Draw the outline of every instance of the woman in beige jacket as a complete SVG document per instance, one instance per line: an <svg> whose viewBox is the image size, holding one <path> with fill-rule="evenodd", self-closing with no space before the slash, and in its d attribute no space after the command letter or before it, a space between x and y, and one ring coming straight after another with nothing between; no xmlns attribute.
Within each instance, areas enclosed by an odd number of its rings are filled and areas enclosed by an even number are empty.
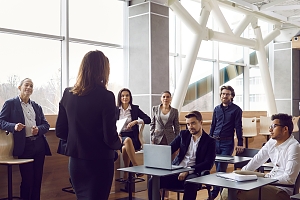
<svg viewBox="0 0 300 200"><path fill-rule="evenodd" d="M161 100L162 104L153 107L152 110L152 117L150 125L151 142L154 144L166 145L170 144L179 133L180 130L178 114L178 110L170 106L171 100L171 93L168 91L164 91L161 96Z"/></svg>

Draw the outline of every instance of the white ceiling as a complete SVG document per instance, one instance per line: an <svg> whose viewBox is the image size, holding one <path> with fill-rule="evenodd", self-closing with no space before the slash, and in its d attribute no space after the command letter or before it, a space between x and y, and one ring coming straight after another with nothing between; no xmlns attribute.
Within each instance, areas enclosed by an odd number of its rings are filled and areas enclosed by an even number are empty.
<svg viewBox="0 0 300 200"><path fill-rule="evenodd" d="M300 28L300 0L219 0L219 2L224 3L228 5L243 9L262 16L282 23L282 28Z"/></svg>

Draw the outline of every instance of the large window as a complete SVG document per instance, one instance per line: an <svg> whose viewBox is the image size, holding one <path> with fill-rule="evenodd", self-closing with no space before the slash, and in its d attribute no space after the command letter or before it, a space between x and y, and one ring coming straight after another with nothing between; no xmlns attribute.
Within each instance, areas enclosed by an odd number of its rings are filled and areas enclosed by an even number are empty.
<svg viewBox="0 0 300 200"><path fill-rule="evenodd" d="M249 95L250 101L249 99L250 106L250 110L266 110L266 99L265 94L263 86L262 88L260 69L258 68L253 68L255 67L251 68L250 67L249 74L250 74L249 81L250 97Z"/></svg>
<svg viewBox="0 0 300 200"><path fill-rule="evenodd" d="M0 106L1 108L5 100L15 97L19 94L17 88L21 80L25 78L32 78L34 85L34 91L31 98L42 106L44 113L48 114L57 113L58 109L58 104L60 97L60 84L61 54L60 56L61 45L60 41L42 39L38 38L6 34L0 34L0 66L1 70L0 77Z"/></svg>
<svg viewBox="0 0 300 200"><path fill-rule="evenodd" d="M69 75L70 83L69 81L70 86L73 86L76 80L76 79L81 61L84 55L88 52L96 49L101 51L108 57L110 64L110 74L108 86L108 89L112 90L115 94L116 95L119 90L124 87L123 84L123 76L124 72L123 63L123 51L122 49L118 49L103 47L89 45L73 43L70 43L70 77Z"/></svg>
<svg viewBox="0 0 300 200"><path fill-rule="evenodd" d="M185 98L184 105L182 108L182 111L200 110L201 111L210 111L213 109L212 88L213 84L212 83L212 74L213 64L212 62L202 61L196 61L195 67L194 67L191 79L190 80L189 87Z"/></svg>
<svg viewBox="0 0 300 200"><path fill-rule="evenodd" d="M115 0L89 0L85 1L81 0L70 0L69 3L70 10L69 15L70 37L75 38L79 38L87 40L117 44L123 44L123 2Z"/></svg>
<svg viewBox="0 0 300 200"><path fill-rule="evenodd" d="M220 84L223 85L228 85L232 86L235 92L235 95L239 97L237 98L235 97L233 102L238 105L242 110L243 108L243 100L242 102L244 92L243 88L243 84L240 83L243 82L243 73L244 67L236 65L225 64L221 64L220 75L220 80L221 80Z"/></svg>
<svg viewBox="0 0 300 200"><path fill-rule="evenodd" d="M233 101L243 109L244 104L252 110L266 110L266 106L265 97L262 91L262 86L257 90L254 88L261 86L261 80L260 73L254 73L251 68L249 77L248 69L244 75L244 68L249 68L248 57L246 60L243 56L247 56L244 51L245 47L223 42L213 42L203 40L201 44L196 62L182 110L199 109L213 111L213 105L207 105L204 109L198 105L206 105L205 103L209 101L212 104L213 100L220 99L214 95L219 96L219 91L213 91L213 87L208 87L207 82L202 78L211 76L211 83L220 83L220 85L231 85L235 90L236 96ZM179 19L172 12L170 20L170 32L170 50L171 54L170 61L170 78L172 81L171 88L175 90L177 82L181 69L185 67L184 62L185 57L189 52L193 44L194 35L184 23L178 23ZM236 28L245 15L239 12L221 7L221 10L231 30ZM201 11L201 3L193 0L180 0L181 4L193 17L197 22ZM223 32L211 12L208 22L207 27L214 31ZM258 19L258 25L261 27L263 38L269 33L269 24ZM250 24L247 29L241 35L241 37L250 38L256 38ZM252 65L257 63L256 55L251 48L249 51L250 63ZM249 79L249 85L245 85L244 79ZM206 70L202 71L204 66L209 66L205 62L210 65ZM244 89L249 87L249 91L244 94ZM208 91L202 95L203 88ZM212 63L216 63L212 69ZM208 101L202 99L204 98L210 99ZM208 75L204 73L209 71ZM173 22L177 19L177 23ZM177 25L176 29L173 25ZM212 76L213 73L216 77Z"/></svg>
<svg viewBox="0 0 300 200"><path fill-rule="evenodd" d="M74 85L80 63L85 53L91 50L101 50L109 57L111 69L108 88L114 91L118 91L123 81L123 50L120 48L123 43L123 10L124 2L119 1L93 0L84 1L78 0L69 0L69 10L61 8L61 0L28 0L24 1L18 0L0 1L0 26L1 30L0 37L0 66L1 70L0 77L0 108L7 99L17 96L19 93L17 88L20 81L27 77L32 79L34 84L34 91L31 98L41 105L45 114L56 114L58 111L58 104L61 97L61 83L66 76L61 74L61 68L62 58L69 60L69 82L71 86ZM66 55L61 43L66 38L61 35L61 13L64 15L69 12L69 33L70 38L82 43L87 43L90 45L75 43L69 44L69 57L63 57L62 54Z"/></svg>
<svg viewBox="0 0 300 200"><path fill-rule="evenodd" d="M4 1L0 1L0 28L4 28L11 29L34 32L47 34L58 35L60 34L60 0L25 0L27 1L19 0L6 0Z"/></svg>

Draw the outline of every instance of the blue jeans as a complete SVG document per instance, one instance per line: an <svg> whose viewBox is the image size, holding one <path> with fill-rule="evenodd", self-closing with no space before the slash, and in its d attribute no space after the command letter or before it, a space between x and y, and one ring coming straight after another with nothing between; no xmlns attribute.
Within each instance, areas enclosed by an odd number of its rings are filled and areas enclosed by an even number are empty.
<svg viewBox="0 0 300 200"><path fill-rule="evenodd" d="M234 140L224 140L222 141L216 140L216 154L225 155L229 155L231 156L233 152L234 148ZM216 172L226 172L226 171L228 164L226 163L219 162L215 162L216 168ZM219 190L220 192L220 187L216 186L214 186L212 192L211 192L213 197L214 197L218 196Z"/></svg>

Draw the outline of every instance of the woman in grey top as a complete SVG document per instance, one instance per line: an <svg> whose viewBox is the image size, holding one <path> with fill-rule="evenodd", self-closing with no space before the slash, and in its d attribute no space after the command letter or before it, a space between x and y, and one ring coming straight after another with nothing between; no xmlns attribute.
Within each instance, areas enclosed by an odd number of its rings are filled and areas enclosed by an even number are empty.
<svg viewBox="0 0 300 200"><path fill-rule="evenodd" d="M161 96L161 100L162 104L153 107L152 110L152 117L150 125L151 142L154 144L166 145L170 144L179 133L180 130L178 114L178 110L170 106L171 100L171 93L168 91L164 91Z"/></svg>

